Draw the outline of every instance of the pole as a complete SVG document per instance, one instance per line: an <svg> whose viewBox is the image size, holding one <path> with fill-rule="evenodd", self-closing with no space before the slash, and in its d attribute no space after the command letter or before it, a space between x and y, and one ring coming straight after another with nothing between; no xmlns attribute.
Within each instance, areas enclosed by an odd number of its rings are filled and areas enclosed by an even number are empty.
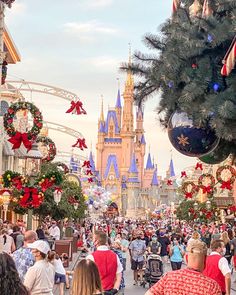
<svg viewBox="0 0 236 295"><path fill-rule="evenodd" d="M5 58L4 47L3 37L4 31L4 11L5 5L1 0L0 2L0 82L1 84L2 76L2 65ZM3 144L3 140L0 140L0 173L1 175L3 171L2 166L2 160ZM1 118L0 128L3 128L3 118ZM1 90L0 92L0 101L1 99Z"/></svg>
<svg viewBox="0 0 236 295"><path fill-rule="evenodd" d="M32 209L28 209L27 220L27 230L32 230L32 222L33 210Z"/></svg>

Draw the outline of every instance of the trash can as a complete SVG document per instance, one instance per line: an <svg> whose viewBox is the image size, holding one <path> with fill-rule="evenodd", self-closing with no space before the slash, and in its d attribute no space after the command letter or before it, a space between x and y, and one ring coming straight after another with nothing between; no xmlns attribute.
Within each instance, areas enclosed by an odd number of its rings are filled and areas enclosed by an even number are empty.
<svg viewBox="0 0 236 295"><path fill-rule="evenodd" d="M71 241L72 249L72 253L77 253L77 237L64 237L63 240L70 240Z"/></svg>
<svg viewBox="0 0 236 295"><path fill-rule="evenodd" d="M69 259L63 262L63 265L66 267L70 266L69 265L69 261L72 261L72 240L68 240L68 239L66 240L59 240L55 241L55 249L56 253L60 256L64 253L66 253L67 254Z"/></svg>

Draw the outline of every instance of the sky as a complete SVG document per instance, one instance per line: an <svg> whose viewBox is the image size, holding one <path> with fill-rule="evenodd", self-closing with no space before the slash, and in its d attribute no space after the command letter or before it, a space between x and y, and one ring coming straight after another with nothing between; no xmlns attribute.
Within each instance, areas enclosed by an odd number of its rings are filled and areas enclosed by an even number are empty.
<svg viewBox="0 0 236 295"><path fill-rule="evenodd" d="M11 9L6 8L5 17L5 22L21 55L21 62L8 67L8 80L14 80L23 79L27 81L37 82L59 87L77 94L83 103L87 112L87 116L78 116L64 113L70 105L68 101L48 95L43 95L36 93L24 93L26 99L34 102L41 110L45 120L61 124L76 129L83 134L89 147L96 154L97 125L101 104L101 95L103 95L105 115L108 107L114 107L118 88L117 78L119 77L121 92L123 92L126 75L118 70L121 63L128 60L129 42L133 51L149 52L142 41L146 32L158 33L160 26L171 14L172 0L71 0L16 0L13 4ZM187 167L195 164L197 160L180 154L170 144L167 133L160 125L155 110L160 99L157 95L148 101L145 105L144 124L145 136L147 144L146 153L149 149L157 165L159 175L165 175L172 154L176 172L179 173ZM70 152L75 139L65 134L50 130L49 135L55 142L59 150ZM85 150L83 155L87 155L89 151Z"/></svg>

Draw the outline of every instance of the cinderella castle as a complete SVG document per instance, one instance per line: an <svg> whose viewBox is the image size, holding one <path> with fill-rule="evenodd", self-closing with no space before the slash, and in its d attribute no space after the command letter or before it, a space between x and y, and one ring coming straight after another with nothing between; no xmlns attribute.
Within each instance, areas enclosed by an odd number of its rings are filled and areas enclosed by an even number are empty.
<svg viewBox="0 0 236 295"><path fill-rule="evenodd" d="M157 166L153 163L149 150L145 164L146 148L146 144L143 125L144 121L144 113L142 108L137 108L134 115L134 82L132 74L128 72L123 95L123 107L119 89L114 109L109 107L106 118L104 116L103 103L102 104L100 117L98 121L98 129L96 149L97 153L96 158L96 166L91 152L89 158L92 170L97 179L98 184L106 188L106 190L111 192L113 200L117 204L122 215L128 217L141 217L145 218L155 207L161 203L171 204L175 197L175 187L166 185L166 181L161 179L157 173ZM166 179L174 175L173 161L171 160L169 168L167 172ZM137 125L134 128L134 119Z"/></svg>

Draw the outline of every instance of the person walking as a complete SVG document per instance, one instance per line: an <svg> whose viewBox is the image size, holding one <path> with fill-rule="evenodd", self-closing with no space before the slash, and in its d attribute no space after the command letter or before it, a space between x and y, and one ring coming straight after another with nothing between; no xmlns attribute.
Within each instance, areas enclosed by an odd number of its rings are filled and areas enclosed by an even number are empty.
<svg viewBox="0 0 236 295"><path fill-rule="evenodd" d="M220 287L217 282L203 274L204 266L206 260L207 250L206 244L198 240L195 240L190 243L187 248L188 254L188 261L187 268L169 272L164 276L144 294L147 295L168 295L172 294L185 295L222 295Z"/></svg>
<svg viewBox="0 0 236 295"><path fill-rule="evenodd" d="M8 230L5 228L1 230L0 241L0 252L5 252L9 254L13 253L16 249L15 245L14 240L9 234L8 236Z"/></svg>
<svg viewBox="0 0 236 295"><path fill-rule="evenodd" d="M170 247L170 254L169 252L171 265L173 271L181 269L183 259L184 255L184 251L182 246L181 246L179 242L180 238L178 237L174 238L173 237L173 241L171 246Z"/></svg>
<svg viewBox="0 0 236 295"><path fill-rule="evenodd" d="M35 242L37 239L37 235L35 231L29 230L30 231L26 231L24 235L24 245L20 248L15 251L12 255L13 259L15 262L16 268L19 274L21 280L24 281L24 278L26 273L30 266L31 267L35 263L35 259L31 249L29 247L28 249L28 244L31 243Z"/></svg>
<svg viewBox="0 0 236 295"><path fill-rule="evenodd" d="M231 285L231 272L227 259L224 257L225 253L225 245L223 241L224 240L213 240L211 244L211 250L212 250L211 254L207 257L206 264L205 268L203 273L207 276L213 279L220 285L221 289L223 295L230 295Z"/></svg>
<svg viewBox="0 0 236 295"><path fill-rule="evenodd" d="M152 254L160 255L161 251L161 245L159 241L158 243L157 236L154 234L151 239L151 240L148 245L148 251L151 255Z"/></svg>
<svg viewBox="0 0 236 295"><path fill-rule="evenodd" d="M59 284L59 295L64 295L64 289L66 281L66 272L64 268L63 264L58 254L54 251L50 251L48 254L48 261L54 266L55 274L55 279L54 283L57 284Z"/></svg>
<svg viewBox="0 0 236 295"><path fill-rule="evenodd" d="M82 259L78 264L75 270L73 275L72 288L71 295L102 295L102 285L97 265L91 260L89 259Z"/></svg>
<svg viewBox="0 0 236 295"><path fill-rule="evenodd" d="M47 261L47 255L50 250L50 248L47 242L39 240L32 243L33 244L28 244L28 247L31 248L36 261L34 265L28 269L24 280L24 284L29 290L31 295L37 295L41 294L46 295L53 295L54 278L55 272L53 265Z"/></svg>
<svg viewBox="0 0 236 295"><path fill-rule="evenodd" d="M138 277L140 277L140 280L142 284L143 278L143 272L144 258L144 254L146 250L146 245L145 241L141 240L142 234L141 232L137 232L137 234L136 239L135 239L131 242L129 247L131 256L131 269L133 270L134 274L134 285L137 285L138 283Z"/></svg>
<svg viewBox="0 0 236 295"><path fill-rule="evenodd" d="M14 262L11 256L6 253L2 252L4 253L0 253L0 294L3 295L31 295L23 284L20 279Z"/></svg>
<svg viewBox="0 0 236 295"><path fill-rule="evenodd" d="M86 259L89 259L95 262L98 268L102 284L102 287L106 294L114 294L118 293L121 281L123 268L118 256L114 252L109 249L107 245L108 239L107 234L102 231L96 231L94 235L94 244L96 248L96 251L86 257Z"/></svg>
<svg viewBox="0 0 236 295"><path fill-rule="evenodd" d="M121 241L122 249L121 247L122 252L123 264L123 271L127 270L126 269L127 255L127 254L129 246L129 242L126 237L126 235L127 234L123 233L121 235Z"/></svg>

